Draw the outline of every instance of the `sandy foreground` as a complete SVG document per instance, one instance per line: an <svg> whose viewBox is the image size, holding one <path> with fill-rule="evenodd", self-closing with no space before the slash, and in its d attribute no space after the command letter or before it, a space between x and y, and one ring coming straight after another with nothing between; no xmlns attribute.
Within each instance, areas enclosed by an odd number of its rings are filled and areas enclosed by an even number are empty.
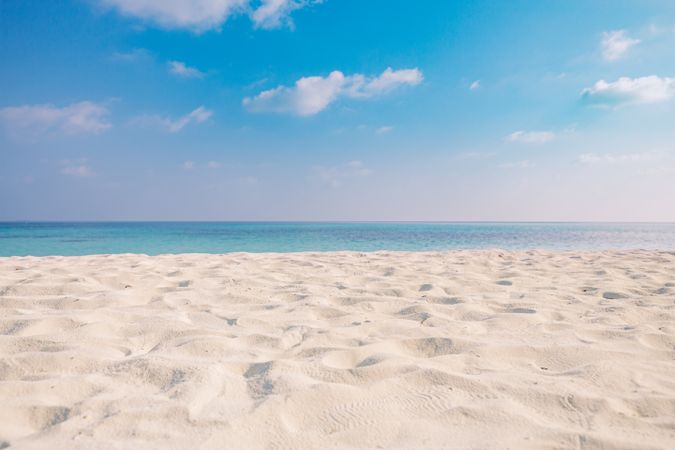
<svg viewBox="0 0 675 450"><path fill-rule="evenodd" d="M229 449L266 448L675 448L675 252L530 252L464 251L443 253L340 253L50 257L0 258L0 447L47 449L124 448Z"/></svg>

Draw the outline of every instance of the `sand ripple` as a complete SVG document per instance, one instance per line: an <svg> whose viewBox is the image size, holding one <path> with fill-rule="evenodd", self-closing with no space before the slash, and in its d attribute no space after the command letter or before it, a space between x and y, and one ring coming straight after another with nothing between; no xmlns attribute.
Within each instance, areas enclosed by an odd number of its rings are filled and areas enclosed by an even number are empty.
<svg viewBox="0 0 675 450"><path fill-rule="evenodd" d="M119 255L80 257L0 258L0 448L136 448L675 448L675 254L667 252L536 252L462 251L445 253L368 253L184 255L167 256Z"/></svg>

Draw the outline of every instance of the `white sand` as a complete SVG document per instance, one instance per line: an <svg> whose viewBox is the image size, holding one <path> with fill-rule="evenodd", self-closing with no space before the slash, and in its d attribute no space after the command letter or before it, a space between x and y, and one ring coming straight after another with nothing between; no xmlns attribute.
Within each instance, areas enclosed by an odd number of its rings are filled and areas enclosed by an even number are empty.
<svg viewBox="0 0 675 450"><path fill-rule="evenodd" d="M0 258L0 447L46 449L257 448L675 448L675 253L645 251L580 253L471 251L444 253L374 253L183 255L153 257L130 255L78 257Z"/></svg>

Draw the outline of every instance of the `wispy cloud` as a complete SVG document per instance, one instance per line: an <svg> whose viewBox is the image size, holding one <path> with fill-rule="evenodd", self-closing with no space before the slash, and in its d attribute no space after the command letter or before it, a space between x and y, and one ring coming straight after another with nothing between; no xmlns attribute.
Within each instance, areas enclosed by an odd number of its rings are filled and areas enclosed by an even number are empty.
<svg viewBox="0 0 675 450"><path fill-rule="evenodd" d="M481 87L481 83L480 80L475 80L470 84L469 89L473 91L477 90Z"/></svg>
<svg viewBox="0 0 675 450"><path fill-rule="evenodd" d="M498 165L499 168L504 169L522 169L531 168L535 166L535 165L532 161L528 160L522 160L518 161L510 162L503 163Z"/></svg>
<svg viewBox="0 0 675 450"><path fill-rule="evenodd" d="M322 0L263 0L259 1L249 0L98 0L102 6L113 9L125 16L134 18L169 29L186 29L199 33L214 29L219 29L231 15L248 13L257 28L271 29L288 26L292 28L293 24L289 16L293 11L314 3L320 3Z"/></svg>
<svg viewBox="0 0 675 450"><path fill-rule="evenodd" d="M346 76L341 71L334 71L325 77L318 76L304 77L298 80L293 87L280 86L274 89L264 91L254 97L248 97L243 100L243 104L250 112L267 112L290 113L302 116L310 116L320 112L337 100L342 97L357 99L370 98L385 94L405 85L414 86L422 82L423 78L422 72L418 68L397 70L388 67L381 75L373 77L367 77L361 74Z"/></svg>
<svg viewBox="0 0 675 450"><path fill-rule="evenodd" d="M323 166L314 166L312 169L312 178L318 179L320 181L324 184L332 188L337 188L343 185L346 179L370 176L373 172L366 167L362 161L354 160L345 164L327 167Z"/></svg>
<svg viewBox="0 0 675 450"><path fill-rule="evenodd" d="M109 129L112 125L106 120L109 113L108 108L88 100L63 107L59 107L49 104L13 106L0 109L0 120L12 135L22 137L35 138L48 133L58 133L66 135L97 134Z"/></svg>
<svg viewBox="0 0 675 450"><path fill-rule="evenodd" d="M640 43L640 39L634 39L627 36L625 30L616 30L603 33L601 42L603 57L608 61L614 61L623 57L630 48Z"/></svg>
<svg viewBox="0 0 675 450"><path fill-rule="evenodd" d="M549 72L544 76L544 80L549 81L557 81L565 79L567 77L567 73L563 72L559 72L555 73L553 72Z"/></svg>
<svg viewBox="0 0 675 450"><path fill-rule="evenodd" d="M468 152L463 152L456 155L457 159L468 160L482 160L491 158L497 155L495 152L475 152L472 151Z"/></svg>
<svg viewBox="0 0 675 450"><path fill-rule="evenodd" d="M205 73L194 67L187 66L184 62L178 61L169 61L169 70L172 74L182 78L203 78L205 75Z"/></svg>
<svg viewBox="0 0 675 450"><path fill-rule="evenodd" d="M659 161L666 159L670 156L669 153L661 151L647 151L649 152L626 153L606 153L602 154L594 153L587 153L579 155L577 161L583 164L620 164L639 163Z"/></svg>
<svg viewBox="0 0 675 450"><path fill-rule="evenodd" d="M110 56L110 60L114 61L127 62L135 62L146 59L150 59L151 57L150 53L146 49L142 48L136 48L126 52L115 52Z"/></svg>
<svg viewBox="0 0 675 450"><path fill-rule="evenodd" d="M516 131L507 136L506 140L510 142L517 142L529 144L543 144L554 140L556 136L554 132L548 131Z"/></svg>
<svg viewBox="0 0 675 450"><path fill-rule="evenodd" d="M196 165L194 161L188 161L190 160L183 162L182 167L185 170L192 170L194 169Z"/></svg>
<svg viewBox="0 0 675 450"><path fill-rule="evenodd" d="M597 82L591 87L587 88L582 91L582 99L590 104L604 106L619 106L633 104L640 104L655 103L670 100L675 94L675 78L663 77L654 75L636 78L622 77L616 81L610 82L603 80Z"/></svg>
<svg viewBox="0 0 675 450"><path fill-rule="evenodd" d="M375 130L375 133L379 135L387 134L394 130L394 127L392 126L381 126Z"/></svg>
<svg viewBox="0 0 675 450"><path fill-rule="evenodd" d="M95 174L92 168L88 164L86 158L82 158L75 160L65 160L61 161L61 166L60 173L67 176L83 178L89 177L93 177Z"/></svg>
<svg viewBox="0 0 675 450"><path fill-rule="evenodd" d="M320 0L262 0L260 6L252 12L251 17L256 27L265 29L278 28L286 26L291 28L295 27L290 16L291 12L311 4L323 2Z"/></svg>
<svg viewBox="0 0 675 450"><path fill-rule="evenodd" d="M157 127L172 133L175 133L180 131L188 125L192 123L202 123L209 119L212 116L213 112L207 109L203 105L194 110L176 119L155 115L145 115L139 116L133 119L131 123L143 126Z"/></svg>
<svg viewBox="0 0 675 450"><path fill-rule="evenodd" d="M217 169L222 167L222 163L221 163L217 161L210 161L207 163L207 167L210 169Z"/></svg>

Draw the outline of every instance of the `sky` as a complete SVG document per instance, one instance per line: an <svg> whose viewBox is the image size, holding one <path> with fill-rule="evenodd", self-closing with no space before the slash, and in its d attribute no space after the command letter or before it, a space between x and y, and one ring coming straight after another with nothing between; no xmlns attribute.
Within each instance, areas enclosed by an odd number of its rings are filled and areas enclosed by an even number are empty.
<svg viewBox="0 0 675 450"><path fill-rule="evenodd" d="M473 1L339 0L55 0L46 2L0 1L0 220L106 221L125 220L645 221L675 221L675 2L668 0L477 0Z"/></svg>

